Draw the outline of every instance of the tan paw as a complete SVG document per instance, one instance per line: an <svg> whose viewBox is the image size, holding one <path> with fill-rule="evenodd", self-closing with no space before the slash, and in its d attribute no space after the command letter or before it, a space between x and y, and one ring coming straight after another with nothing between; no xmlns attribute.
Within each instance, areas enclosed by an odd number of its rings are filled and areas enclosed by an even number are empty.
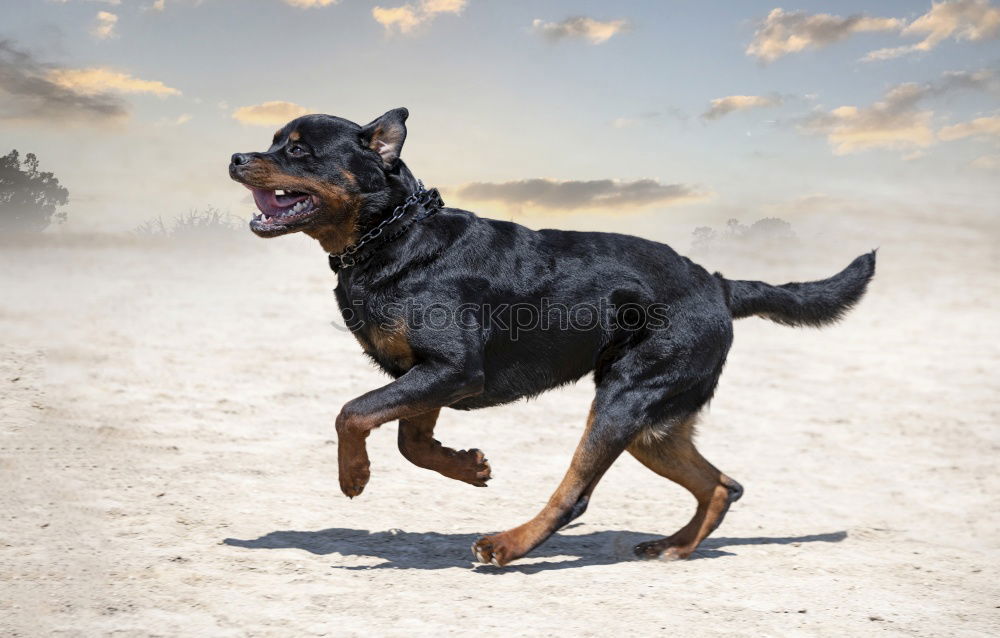
<svg viewBox="0 0 1000 638"><path fill-rule="evenodd" d="M635 546L634 551L635 555L641 559L648 560L657 560L670 561L686 559L690 556L694 548L686 546L674 545L670 545L670 539L660 539L662 540L644 542Z"/></svg>
<svg viewBox="0 0 1000 638"><path fill-rule="evenodd" d="M477 560L482 563L502 567L522 555L510 546L503 533L494 535L483 537L475 542L472 547L472 551Z"/></svg>
<svg viewBox="0 0 1000 638"><path fill-rule="evenodd" d="M486 487L488 482L492 477L490 465L483 452L478 449L469 449L471 450L459 452L465 466L457 477L457 479L478 487Z"/></svg>

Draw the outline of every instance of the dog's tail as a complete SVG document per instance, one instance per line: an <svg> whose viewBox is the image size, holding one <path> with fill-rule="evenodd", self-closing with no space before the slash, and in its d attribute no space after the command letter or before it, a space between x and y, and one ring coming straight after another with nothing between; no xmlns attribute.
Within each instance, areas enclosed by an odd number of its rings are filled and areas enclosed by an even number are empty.
<svg viewBox="0 0 1000 638"><path fill-rule="evenodd" d="M790 283L777 286L758 281L727 280L717 273L727 291L729 306L734 319L755 315L789 326L811 326L818 327L837 321L861 299L875 271L876 253L873 251L855 258L843 271L825 280L801 283Z"/></svg>

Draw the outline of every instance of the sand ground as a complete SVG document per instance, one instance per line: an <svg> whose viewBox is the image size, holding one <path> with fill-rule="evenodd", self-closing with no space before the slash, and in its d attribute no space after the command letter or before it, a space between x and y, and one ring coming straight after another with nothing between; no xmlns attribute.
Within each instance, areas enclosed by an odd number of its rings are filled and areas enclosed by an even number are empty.
<svg viewBox="0 0 1000 638"><path fill-rule="evenodd" d="M1000 506L998 389L1000 284L995 219L868 218L835 233L815 233L798 248L720 251L703 259L732 277L784 281L828 276L874 244L881 246L878 276L863 304L842 324L822 331L794 330L755 319L738 322L735 348L698 440L705 455L746 487L746 494L692 561L673 563L631 561L634 542L674 532L694 511L689 495L624 456L605 477L586 516L529 556L503 569L473 564L469 546L478 535L519 524L535 513L559 481L582 429L593 387L589 379L526 403L470 413L445 412L437 432L446 445L486 450L496 475L488 488L473 488L411 466L395 450L395 424L386 425L369 438L374 476L362 497L350 501L337 490L334 418L344 401L383 382L349 335L330 326L337 314L323 255L303 237L190 248L105 236L6 242L0 249L0 477L0 636L40 636L669 635L841 635L978 636L1000 633ZM685 251L689 231L657 236Z"/></svg>

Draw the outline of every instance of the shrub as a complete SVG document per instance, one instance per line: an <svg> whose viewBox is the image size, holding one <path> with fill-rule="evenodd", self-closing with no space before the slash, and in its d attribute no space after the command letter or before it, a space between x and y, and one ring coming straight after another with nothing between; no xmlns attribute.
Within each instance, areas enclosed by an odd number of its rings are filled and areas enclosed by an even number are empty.
<svg viewBox="0 0 1000 638"><path fill-rule="evenodd" d="M66 218L66 212L57 212L57 207L68 204L69 192L52 173L39 171L39 161L33 153L28 153L22 161L16 149L0 158L0 232L41 232L49 226L54 218L61 224Z"/></svg>
<svg viewBox="0 0 1000 638"><path fill-rule="evenodd" d="M199 241L215 239L223 239L231 237L237 232L245 229L245 221L238 217L220 211L212 206L202 210L192 210L188 214L175 217L171 222L165 223L161 217L149 220L136 227L133 232L138 236L184 240Z"/></svg>

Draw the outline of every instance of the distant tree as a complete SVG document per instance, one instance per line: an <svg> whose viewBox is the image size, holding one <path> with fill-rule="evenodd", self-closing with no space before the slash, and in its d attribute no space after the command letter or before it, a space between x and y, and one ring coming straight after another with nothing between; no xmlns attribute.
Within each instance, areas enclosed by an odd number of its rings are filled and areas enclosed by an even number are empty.
<svg viewBox="0 0 1000 638"><path fill-rule="evenodd" d="M784 220L777 218L763 218L753 223L749 228L746 233L748 237L770 240L782 240L793 241L797 239L796 235L792 229L791 224Z"/></svg>
<svg viewBox="0 0 1000 638"><path fill-rule="evenodd" d="M703 252L717 249L727 245L732 246L754 244L758 246L763 246L767 244L793 244L798 243L798 239L790 224L786 221L778 218L763 218L748 226L741 223L736 219L728 219L724 230L718 231L710 227L704 226L695 228L693 232L692 250Z"/></svg>
<svg viewBox="0 0 1000 638"><path fill-rule="evenodd" d="M61 185L53 173L40 171L37 157L29 152L22 161L17 150L13 150L0 158L0 231L40 232L49 226L54 218L59 224L66 219L66 212L57 212L57 207L67 205L69 195L68 190Z"/></svg>
<svg viewBox="0 0 1000 638"><path fill-rule="evenodd" d="M704 226L694 228L692 248L698 251L711 248L717 238L717 234L715 230L710 227Z"/></svg>
<svg viewBox="0 0 1000 638"><path fill-rule="evenodd" d="M736 238L744 236L748 228L733 217L727 221L727 228L726 232L729 238Z"/></svg>

